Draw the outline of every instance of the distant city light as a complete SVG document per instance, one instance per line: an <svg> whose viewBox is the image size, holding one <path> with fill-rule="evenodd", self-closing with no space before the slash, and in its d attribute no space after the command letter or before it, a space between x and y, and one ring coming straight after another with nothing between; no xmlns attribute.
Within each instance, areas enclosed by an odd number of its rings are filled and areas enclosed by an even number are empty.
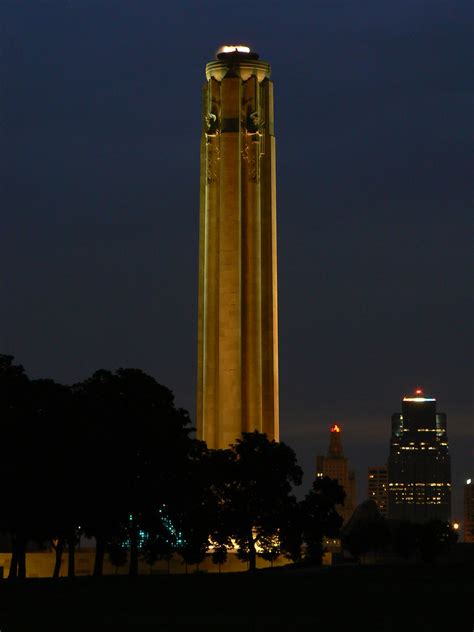
<svg viewBox="0 0 474 632"><path fill-rule="evenodd" d="M454 522L453 525L452 524L454 530L458 530L460 526L461 525L457 522Z"/></svg>
<svg viewBox="0 0 474 632"><path fill-rule="evenodd" d="M404 396L403 401L414 402L419 402L436 401L436 399L435 398L419 397L405 397Z"/></svg>
<svg viewBox="0 0 474 632"><path fill-rule="evenodd" d="M335 424L331 427L330 431L333 432L339 433L341 431L339 426L336 424Z"/></svg>
<svg viewBox="0 0 474 632"><path fill-rule="evenodd" d="M471 478L469 478L468 480L467 478L466 484L469 485L471 484Z"/></svg>

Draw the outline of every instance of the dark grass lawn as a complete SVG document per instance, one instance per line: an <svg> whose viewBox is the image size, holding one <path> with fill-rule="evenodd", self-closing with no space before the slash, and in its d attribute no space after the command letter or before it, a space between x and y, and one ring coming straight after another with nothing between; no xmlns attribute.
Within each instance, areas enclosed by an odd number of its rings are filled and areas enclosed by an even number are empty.
<svg viewBox="0 0 474 632"><path fill-rule="evenodd" d="M128 577L79 578L71 580L32 579L17 583L0 582L0 632L118 630L236 632L242 630L259 632L360 630L364 632L420 631L472 632L474 619L473 567L467 563L402 566L366 566L326 567L318 569L286 569L262 570L255 573L225 573Z"/></svg>

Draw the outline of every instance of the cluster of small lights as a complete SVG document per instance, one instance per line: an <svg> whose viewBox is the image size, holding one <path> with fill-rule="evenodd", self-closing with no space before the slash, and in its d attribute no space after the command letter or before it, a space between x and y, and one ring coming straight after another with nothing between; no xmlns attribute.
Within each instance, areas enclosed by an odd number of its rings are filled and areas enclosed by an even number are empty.
<svg viewBox="0 0 474 632"><path fill-rule="evenodd" d="M182 533L177 530L162 507L158 511L163 525L168 533L168 537L164 538L167 543L178 548L184 545L184 539ZM139 549L143 547L148 537L147 531L139 530L138 537L138 543ZM124 548L129 548L131 544L130 539L126 539L123 544ZM130 524L133 520L133 515L130 513L129 518Z"/></svg>

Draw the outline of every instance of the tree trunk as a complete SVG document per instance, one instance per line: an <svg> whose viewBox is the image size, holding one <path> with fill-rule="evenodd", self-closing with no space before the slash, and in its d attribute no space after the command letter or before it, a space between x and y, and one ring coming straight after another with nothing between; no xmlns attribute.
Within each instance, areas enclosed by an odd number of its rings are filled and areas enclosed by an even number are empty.
<svg viewBox="0 0 474 632"><path fill-rule="evenodd" d="M253 537L253 535L250 535L248 542L249 542L249 568L248 570L252 572L256 570L256 556L255 543Z"/></svg>
<svg viewBox="0 0 474 632"><path fill-rule="evenodd" d="M18 565L18 579L26 579L26 539L21 537L19 543L17 543L18 547L17 555Z"/></svg>
<svg viewBox="0 0 474 632"><path fill-rule="evenodd" d="M96 537L96 547L95 558L94 563L93 576L102 576L103 572L103 565L105 553L105 538L98 536L100 537Z"/></svg>
<svg viewBox="0 0 474 632"><path fill-rule="evenodd" d="M254 548L250 550L249 555L249 571L255 571L256 569L256 553Z"/></svg>
<svg viewBox="0 0 474 632"><path fill-rule="evenodd" d="M8 578L9 580L13 580L17 578L18 563L17 548L16 538L12 533L11 537L12 547L12 553L9 571Z"/></svg>
<svg viewBox="0 0 474 632"><path fill-rule="evenodd" d="M14 537L12 534L12 555L9 572L8 579L12 580L17 579L26 579L26 538L17 534Z"/></svg>
<svg viewBox="0 0 474 632"><path fill-rule="evenodd" d="M62 560L62 556L64 545L64 539L61 537L59 537L55 545L53 542L53 547L55 551L55 564L53 572L53 578L58 578L60 575L61 564Z"/></svg>
<svg viewBox="0 0 474 632"><path fill-rule="evenodd" d="M68 549L68 578L75 578L75 539L74 535L70 536L67 541Z"/></svg>
<svg viewBox="0 0 474 632"><path fill-rule="evenodd" d="M138 576L138 535L135 521L133 520L131 525L130 540L130 557L129 576Z"/></svg>

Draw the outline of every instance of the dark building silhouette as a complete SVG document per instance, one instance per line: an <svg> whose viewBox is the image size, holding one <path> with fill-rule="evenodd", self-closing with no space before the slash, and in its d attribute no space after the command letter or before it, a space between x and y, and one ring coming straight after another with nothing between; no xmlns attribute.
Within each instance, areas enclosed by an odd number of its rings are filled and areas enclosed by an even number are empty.
<svg viewBox="0 0 474 632"><path fill-rule="evenodd" d="M436 412L436 398L424 395L422 389L416 389L414 394L403 398L401 411L392 415L392 427L388 465L388 518L395 520L408 520L421 523L434 519L450 520L450 499L451 495L450 464L445 414Z"/></svg>
<svg viewBox="0 0 474 632"><path fill-rule="evenodd" d="M368 498L375 502L379 512L383 517L387 517L387 484L388 478L387 465L381 466L372 466L368 468Z"/></svg>
<svg viewBox="0 0 474 632"><path fill-rule="evenodd" d="M464 486L464 492L463 496L464 512L463 520L464 524L464 541L468 543L474 543L474 486L470 477Z"/></svg>

